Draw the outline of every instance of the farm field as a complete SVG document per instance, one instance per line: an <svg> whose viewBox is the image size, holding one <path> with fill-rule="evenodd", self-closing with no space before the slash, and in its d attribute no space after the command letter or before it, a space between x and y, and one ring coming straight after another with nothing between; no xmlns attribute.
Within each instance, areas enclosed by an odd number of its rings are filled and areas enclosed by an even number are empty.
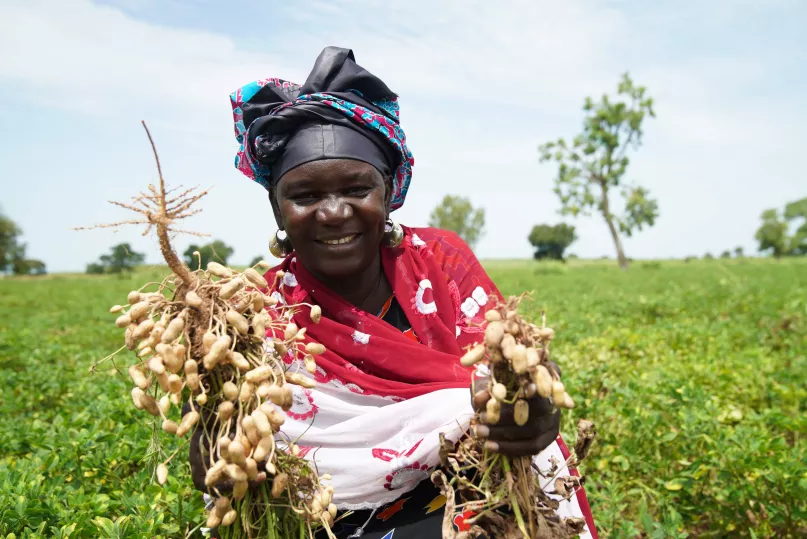
<svg viewBox="0 0 807 539"><path fill-rule="evenodd" d="M558 335L551 348L577 408L564 414L563 437L573 442L579 417L594 420L599 435L582 471L588 475L586 486L601 537L807 537L807 260L739 260L635 262L629 272L618 271L614 262L575 261L566 265L525 261L492 262L484 264L505 295L535 291L527 309L537 319L543 309ZM130 402L130 382L107 362L90 376L89 365L119 347L122 338L107 310L135 286L163 277L164 269L147 268L125 278L64 275L0 281L0 537L182 537L204 521L200 497L175 465L165 487L153 480L154 466L181 443L162 447L163 455L154 454L153 430Z"/></svg>

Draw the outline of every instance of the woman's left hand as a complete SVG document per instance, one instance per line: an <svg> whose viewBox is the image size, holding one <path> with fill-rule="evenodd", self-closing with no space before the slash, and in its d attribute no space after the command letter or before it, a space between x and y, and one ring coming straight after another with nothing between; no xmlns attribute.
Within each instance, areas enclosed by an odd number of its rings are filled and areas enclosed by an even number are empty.
<svg viewBox="0 0 807 539"><path fill-rule="evenodd" d="M486 424L485 406L490 397L487 378L481 377L472 381L471 387L473 408L480 413L481 424L475 425L475 436L487 439L486 446L488 450L510 456L531 456L539 453L553 442L559 434L560 411L549 398L542 398L536 392L533 397L525 399L529 404L529 413L527 422L521 427L514 422L513 405L502 403L499 421L494 425Z"/></svg>

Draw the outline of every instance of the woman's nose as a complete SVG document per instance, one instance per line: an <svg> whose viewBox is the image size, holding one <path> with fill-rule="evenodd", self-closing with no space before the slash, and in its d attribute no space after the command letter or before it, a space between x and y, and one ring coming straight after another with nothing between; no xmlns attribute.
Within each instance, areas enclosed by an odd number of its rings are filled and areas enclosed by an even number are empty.
<svg viewBox="0 0 807 539"><path fill-rule="evenodd" d="M352 216L352 209L349 203L341 196L329 196L320 201L317 210L316 216L318 220L324 224L338 224Z"/></svg>

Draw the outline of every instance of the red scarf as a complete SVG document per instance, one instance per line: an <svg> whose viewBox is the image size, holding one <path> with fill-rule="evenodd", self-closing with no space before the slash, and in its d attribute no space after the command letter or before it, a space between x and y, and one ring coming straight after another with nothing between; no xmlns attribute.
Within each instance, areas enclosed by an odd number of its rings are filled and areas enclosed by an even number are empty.
<svg viewBox="0 0 807 539"><path fill-rule="evenodd" d="M324 345L328 352L317 358L318 372L314 377L320 384L336 380L358 393L378 395L403 400L442 389L469 386L471 369L460 366L459 359L467 347L481 340L484 322L484 312L501 299L501 295L467 245L454 233L436 229L404 229L406 237L399 248L381 248L383 269L397 299L420 342L415 342L396 328L374 315L358 309L325 287L300 264L293 253L279 265L265 274L271 284L280 269L286 274L274 293L288 304L311 303L321 306L323 314L319 325L310 321L310 307L301 307L293 321L301 328L306 328L307 339Z"/></svg>

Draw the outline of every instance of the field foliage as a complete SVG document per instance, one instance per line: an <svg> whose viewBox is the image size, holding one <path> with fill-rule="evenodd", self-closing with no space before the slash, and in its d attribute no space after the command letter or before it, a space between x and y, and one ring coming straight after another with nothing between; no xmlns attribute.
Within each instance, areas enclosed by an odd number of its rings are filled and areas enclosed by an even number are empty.
<svg viewBox="0 0 807 539"><path fill-rule="evenodd" d="M537 318L543 308L559 336L552 348L577 407L564 419L564 437L573 441L577 417L595 420L599 437L585 467L588 493L602 537L795 537L807 535L807 278L807 264L797 260L783 262L740 260L700 262L636 262L628 273L604 263L551 264L528 262L488 263L490 274L506 295L534 290L529 313ZM193 492L186 470L173 466L167 486L159 487L153 479L154 466L165 456L154 453L153 430L131 404L128 381L107 362L93 375L87 374L91 364L119 346L121 338L107 307L122 301L133 286L162 277L163 270L148 269L126 277L51 276L43 279L0 279L0 537L180 537L203 522L200 496Z"/></svg>

